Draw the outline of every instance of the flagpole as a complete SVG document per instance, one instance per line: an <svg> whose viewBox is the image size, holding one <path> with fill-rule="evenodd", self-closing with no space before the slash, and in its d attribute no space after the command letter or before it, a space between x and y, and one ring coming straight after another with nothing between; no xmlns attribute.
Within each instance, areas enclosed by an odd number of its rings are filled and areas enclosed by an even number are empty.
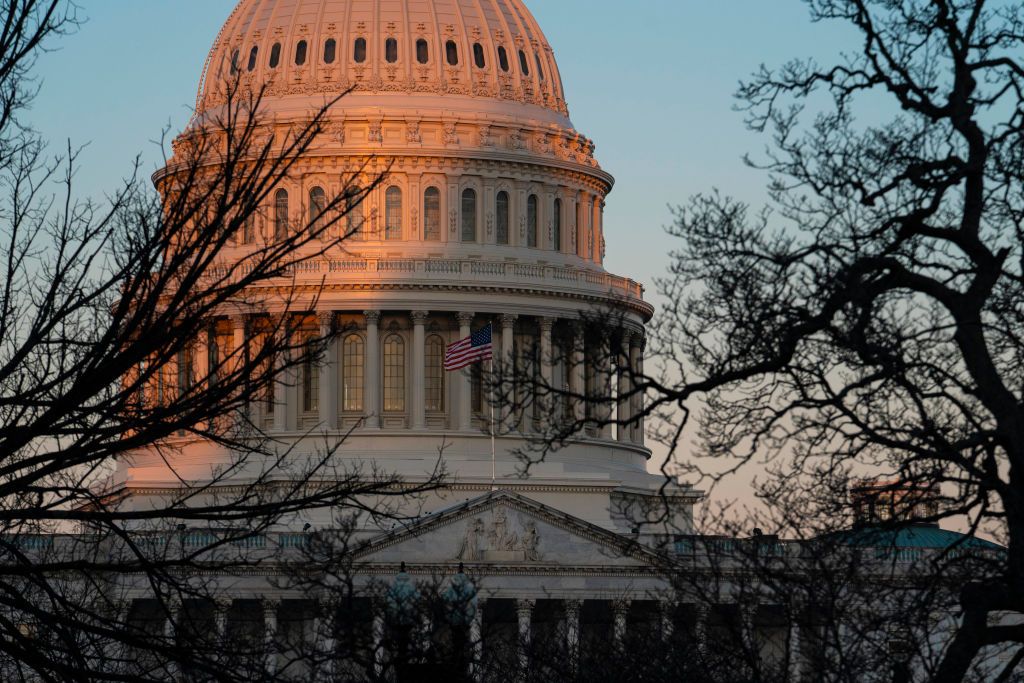
<svg viewBox="0 0 1024 683"><path fill-rule="evenodd" d="M494 406L494 394L493 385L494 381L493 368L493 349L489 363L489 382L491 383L490 410L490 427L491 447L492 481L491 491L496 491L496 460Z"/></svg>

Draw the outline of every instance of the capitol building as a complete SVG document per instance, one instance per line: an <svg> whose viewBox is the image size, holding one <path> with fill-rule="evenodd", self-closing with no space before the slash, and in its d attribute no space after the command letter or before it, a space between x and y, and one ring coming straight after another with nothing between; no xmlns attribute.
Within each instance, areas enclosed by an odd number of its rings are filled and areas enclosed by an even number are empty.
<svg viewBox="0 0 1024 683"><path fill-rule="evenodd" d="M603 220L615 181L595 158L595 143L572 125L554 49L522 0L240 0L215 40L202 74L194 118L183 138L214 125L225 110L230 82L264 94L259 110L267 135L282 142L328 100L347 92L328 112L326 125L222 259L240 261L256 245L317 218L328 199L353 187L370 188L335 229L352 233L339 248L307 262L290 278L287 297L270 286L251 292L269 315L306 300L316 303L303 313L309 333L333 338L321 363L295 370L251 410L250 417L289 458L315 458L326 440L342 443L335 456L344 470L391 472L412 488L429 480L440 464L447 471L444 487L402 499L401 523L367 514L356 518L349 569L358 604L339 614L319 593L281 577L282 557L338 522L330 510L293 514L252 546L265 560L221 581L213 605L178 604L169 616L142 584L132 587L125 606L127 620L173 634L188 610L201 611L220 632L255 624L269 643L292 643L269 651L265 671L297 680L343 680L335 664L315 665L290 655L297 637L311 653L332 653L343 631L358 623L374 644L369 671L387 679L392 662L386 612L390 600L435 586L440 593L472 595L467 624L473 678L485 679L482 663L507 644L512 668L529 666L529 643L554 640L571 668L586 644L620 645L638 637L704 654L735 614L763 657L799 676L816 662L810 635L776 609L722 583L713 606L688 594L665 574L661 553L693 535L693 512L702 492L652 472L640 397L629 382L644 367L645 329L655 312L637 281L605 270L606 234L626 229ZM122 509L147 509L213 476L231 457L216 444L183 437L174 447L173 467L162 450L121 461L115 478ZM443 368L447 346L491 325L495 363L514 365L577 397L605 391L607 402L531 400L516 389L517 405L493 405L483 364L452 373ZM524 471L522 457L552 414L587 420L596 410L600 418ZM258 333L259 321L243 308L221 311L210 338L221 349L243 347ZM618 327L608 334L588 334L587 317L611 312ZM175 157L156 176L157 187L174 170ZM651 515L660 525L637 524Z"/></svg>

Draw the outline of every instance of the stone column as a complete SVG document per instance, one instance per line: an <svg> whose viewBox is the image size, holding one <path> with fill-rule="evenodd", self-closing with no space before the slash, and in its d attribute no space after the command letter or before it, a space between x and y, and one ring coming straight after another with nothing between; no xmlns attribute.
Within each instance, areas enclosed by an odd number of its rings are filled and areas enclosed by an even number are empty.
<svg viewBox="0 0 1024 683"><path fill-rule="evenodd" d="M411 316L413 324L412 375L411 380L412 398L412 429L421 430L425 428L425 327L428 315L427 311L412 311Z"/></svg>
<svg viewBox="0 0 1024 683"><path fill-rule="evenodd" d="M585 368L585 344L582 326L577 324L573 329L572 350L572 360L570 372L570 392L572 396L574 419L581 423L585 420L586 414L586 393L587 395Z"/></svg>
<svg viewBox="0 0 1024 683"><path fill-rule="evenodd" d="M631 408L632 398L629 394L632 385L630 368L631 358L630 354L632 334L624 330L617 359L618 371L618 382L617 391L618 395L617 412L617 439L621 442L627 442L631 440L632 424L632 412Z"/></svg>
<svg viewBox="0 0 1024 683"><path fill-rule="evenodd" d="M215 621L216 635L222 642L226 641L227 635L227 621L230 608L232 604L232 600L224 598L215 600Z"/></svg>
<svg viewBox="0 0 1024 683"><path fill-rule="evenodd" d="M456 427L458 431L469 431L472 427L472 400L469 367L458 372L456 382L459 397ZM459 324L459 339L464 339L470 336L472 331L471 327L474 316L472 312L460 312L457 316Z"/></svg>
<svg viewBox="0 0 1024 683"><path fill-rule="evenodd" d="M380 362L379 325L381 315L379 311L364 311L366 326L366 340L364 370L364 405L365 423L366 429L377 429L381 428L379 389L381 385Z"/></svg>
<svg viewBox="0 0 1024 683"><path fill-rule="evenodd" d="M226 372L239 372L245 365L247 354L246 347L247 343L248 319L246 315L236 315L231 318L233 338L233 347L230 353L234 354L230 368L224 359L220 361ZM256 414L250 396L242 410L247 420L254 421ZM223 357L227 357L227 351L222 350Z"/></svg>
<svg viewBox="0 0 1024 683"><path fill-rule="evenodd" d="M515 371L514 353L515 349L514 340L514 326L519 316L504 313L500 316L501 330L501 364L504 369L504 373L501 393L503 398L501 409L501 428L507 432L514 432L516 427L515 415L517 402L514 393L514 386L511 379Z"/></svg>
<svg viewBox="0 0 1024 683"><path fill-rule="evenodd" d="M266 669L268 676L272 677L276 674L277 660L278 612L280 602L275 600L263 599L264 627L264 637L266 661Z"/></svg>
<svg viewBox="0 0 1024 683"><path fill-rule="evenodd" d="M210 322L209 324L204 326L194 347L192 369L193 374L192 383L197 384L208 385L210 372L209 355L214 339L214 323Z"/></svg>
<svg viewBox="0 0 1024 683"><path fill-rule="evenodd" d="M179 601L168 600L166 606L167 616L164 627L164 636L167 641L169 647L174 648L178 645L177 636L178 624L180 616L181 605ZM177 680L179 672L179 663L176 658L172 654L167 663L167 671L171 680Z"/></svg>
<svg viewBox="0 0 1024 683"><path fill-rule="evenodd" d="M478 597L476 608L470 626L469 636L470 660L470 679L478 683L482 681L484 672L483 663L483 620L485 600Z"/></svg>
<svg viewBox="0 0 1024 683"><path fill-rule="evenodd" d="M532 619L532 612L535 605L536 601L532 599L516 599L516 609L518 625L518 666L521 677L525 678L529 664L529 648L531 639Z"/></svg>
<svg viewBox="0 0 1024 683"><path fill-rule="evenodd" d="M596 408L596 415L602 423L600 430L600 438L607 440L613 440L613 420L614 416L613 395L613 381L614 377L613 358L618 352L613 347L610 339L601 339L597 367L597 383L596 392L599 402Z"/></svg>
<svg viewBox="0 0 1024 683"><path fill-rule="evenodd" d="M632 383L635 390L637 383L637 379L642 376L643 368L643 339L638 333L631 336L630 349L630 363L635 375ZM639 417L643 409L643 395L637 394L633 396L631 412L635 420L631 429L633 442L642 445L645 439L644 432L644 420Z"/></svg>
<svg viewBox="0 0 1024 683"><path fill-rule="evenodd" d="M318 639L318 649L322 655L324 663L321 669L323 681L333 681L335 677L335 663L336 651L335 624L332 614L331 602L326 604L320 603L317 607L317 616L314 622L314 637Z"/></svg>
<svg viewBox="0 0 1024 683"><path fill-rule="evenodd" d="M613 642L617 648L621 648L624 642L627 626L627 621L631 600L624 599L612 601L612 606L614 618L613 635Z"/></svg>
<svg viewBox="0 0 1024 683"><path fill-rule="evenodd" d="M698 654L702 657L706 656L707 652L707 639L708 623L710 608L708 604L702 602L695 605L696 618L695 623L695 643Z"/></svg>
<svg viewBox="0 0 1024 683"><path fill-rule="evenodd" d="M570 671L574 672L578 669L579 657L580 633L580 612L582 605L582 600L563 600L566 625L566 644L567 654Z"/></svg>
<svg viewBox="0 0 1024 683"><path fill-rule="evenodd" d="M273 390L273 416L272 429L276 432L284 432L287 428L289 384L291 378L292 370L286 368L288 349L281 349L274 359L275 367ZM288 321L279 320L277 333L287 334Z"/></svg>
<svg viewBox="0 0 1024 683"><path fill-rule="evenodd" d="M375 675L378 679L383 675L385 661L384 644L384 638L385 624L383 614L375 613L373 621L372 632L373 652L372 650L373 667Z"/></svg>
<svg viewBox="0 0 1024 683"><path fill-rule="evenodd" d="M324 350L324 355L319 370L319 393L318 397L319 417L321 428L332 431L338 429L338 338L331 338ZM333 311L319 313L319 320L320 329L319 334L322 339L331 337L334 327L335 315Z"/></svg>
<svg viewBox="0 0 1024 683"><path fill-rule="evenodd" d="M802 649L802 630L797 617L794 615L789 629L788 650L789 678L793 683L796 683L801 680L803 674Z"/></svg>
<svg viewBox="0 0 1024 683"><path fill-rule="evenodd" d="M751 654L751 657L755 657L757 653L757 642L755 621L758 609L758 605L756 602L742 601L738 604L740 623L741 637L744 645Z"/></svg>
<svg viewBox="0 0 1024 683"><path fill-rule="evenodd" d="M551 419L554 407L554 398L552 391L554 383L553 348L552 333L555 319L546 317L539 320L540 331L540 373L542 381L541 390L543 394L539 408L541 419L542 428L546 426L547 421Z"/></svg>
<svg viewBox="0 0 1024 683"><path fill-rule="evenodd" d="M676 603L669 601L663 601L659 603L660 627L661 637L662 643L669 643L673 638L675 627L674 619L676 610Z"/></svg>

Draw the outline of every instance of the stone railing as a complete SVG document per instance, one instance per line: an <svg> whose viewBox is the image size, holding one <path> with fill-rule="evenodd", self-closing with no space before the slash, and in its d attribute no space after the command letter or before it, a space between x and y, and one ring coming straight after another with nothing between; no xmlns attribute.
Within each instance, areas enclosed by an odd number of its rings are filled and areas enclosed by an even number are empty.
<svg viewBox="0 0 1024 683"><path fill-rule="evenodd" d="M304 279L335 282L348 282L364 284L379 282L383 284L419 282L434 284L537 287L547 290L576 291L639 300L643 299L644 287L633 280L608 273L575 267L470 259L416 258L378 258L366 257L341 259L305 261L294 265L289 272L299 283ZM227 273L227 267L216 267L209 273L214 277L224 277ZM239 275L245 272L245 266L237 266L236 271Z"/></svg>

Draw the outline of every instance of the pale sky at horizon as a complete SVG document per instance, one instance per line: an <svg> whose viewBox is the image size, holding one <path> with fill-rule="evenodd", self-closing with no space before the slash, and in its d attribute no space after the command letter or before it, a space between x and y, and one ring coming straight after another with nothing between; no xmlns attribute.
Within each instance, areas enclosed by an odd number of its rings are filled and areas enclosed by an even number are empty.
<svg viewBox="0 0 1024 683"><path fill-rule="evenodd" d="M653 278L665 271L673 244L662 228L672 220L668 205L682 203L689 195L714 189L758 203L767 178L743 165L742 154L759 152L768 141L744 130L741 114L732 110L736 84L764 63L775 67L794 57L832 56L839 47L855 48L847 27L811 23L801 0L635 0L630 6L608 0L525 0L555 49L574 126L597 143L597 159L618 181L606 208L608 271L644 282L653 301ZM43 132L59 153L70 138L73 146L88 144L79 161L78 190L93 197L114 190L137 154L147 175L157 168L160 156L155 143L166 125L176 133L188 121L203 63L217 33L236 0L79 0L87 21L76 34L61 39L40 62L41 92L27 120ZM737 485L734 492L741 497L748 491Z"/></svg>

